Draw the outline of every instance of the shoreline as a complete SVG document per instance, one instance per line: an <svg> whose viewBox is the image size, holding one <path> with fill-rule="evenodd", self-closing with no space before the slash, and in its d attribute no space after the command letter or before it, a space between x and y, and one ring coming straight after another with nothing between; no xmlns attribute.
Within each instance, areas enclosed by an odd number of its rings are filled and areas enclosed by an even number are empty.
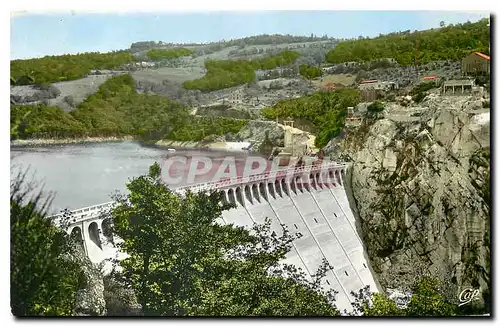
<svg viewBox="0 0 500 326"><path fill-rule="evenodd" d="M161 148L184 149L193 150L198 149L215 151L230 152L242 152L240 153L250 152L250 151L242 149L250 144L249 142L238 142L241 146L235 146L236 142L211 142L181 141L165 140L161 140L157 142L148 144L156 147Z"/></svg>
<svg viewBox="0 0 500 326"><path fill-rule="evenodd" d="M207 150L212 151L250 153L250 151L242 149L245 145L249 146L249 142L240 142L240 146L235 146L236 142L208 142L161 140L156 142L151 142L139 140L131 136L125 136L123 137L96 137L57 139L32 139L14 140L10 141L10 147L13 148L40 147L60 145L73 145L99 143L110 142L115 142L132 141L136 142L142 146L149 147L153 147L162 149L166 149L170 148L180 150Z"/></svg>
<svg viewBox="0 0 500 326"><path fill-rule="evenodd" d="M110 142L132 141L136 140L131 136L125 136L123 137L94 137L76 138L54 139L24 139L10 140L10 148L34 147L38 147L54 145L79 144Z"/></svg>

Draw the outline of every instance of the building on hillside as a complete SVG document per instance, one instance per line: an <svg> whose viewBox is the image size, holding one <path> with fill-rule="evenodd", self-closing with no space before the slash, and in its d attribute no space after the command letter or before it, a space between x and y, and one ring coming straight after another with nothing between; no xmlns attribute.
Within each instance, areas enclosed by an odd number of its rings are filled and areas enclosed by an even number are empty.
<svg viewBox="0 0 500 326"><path fill-rule="evenodd" d="M348 117L347 119L346 117L345 126L348 127L357 127L361 125L362 123L362 118L360 117Z"/></svg>
<svg viewBox="0 0 500 326"><path fill-rule="evenodd" d="M371 102L376 100L380 92L377 90L372 88L370 89L360 89L360 94L363 102Z"/></svg>
<svg viewBox="0 0 500 326"><path fill-rule="evenodd" d="M348 127L356 127L362 124L362 119L359 115L358 112L355 112L355 108L353 107L348 107L347 110L347 116L345 120L345 126Z"/></svg>
<svg viewBox="0 0 500 326"><path fill-rule="evenodd" d="M437 87L440 83L442 79L440 76L436 75L432 75L430 76L424 76L422 79L423 82L434 82L434 83Z"/></svg>
<svg viewBox="0 0 500 326"><path fill-rule="evenodd" d="M484 54L479 52L473 52L464 58L462 61L461 71L463 75L470 75L474 76L479 75L490 75L490 56Z"/></svg>
<svg viewBox="0 0 500 326"><path fill-rule="evenodd" d="M294 128L294 120L283 120L284 128L284 146L283 153L289 153L293 157L298 157L306 154L309 150L307 144L299 141L299 139L303 136L303 132L298 129Z"/></svg>
<svg viewBox="0 0 500 326"><path fill-rule="evenodd" d="M474 88L475 85L474 80L469 78L470 79L454 80L448 80L443 83L443 94L450 95L455 95L468 94L472 93L475 87Z"/></svg>
<svg viewBox="0 0 500 326"><path fill-rule="evenodd" d="M384 81L380 81L375 79L370 79L372 80L364 80L360 81L359 85L359 89L361 90L366 89L389 90L395 90L399 88L397 83L393 82Z"/></svg>
<svg viewBox="0 0 500 326"><path fill-rule="evenodd" d="M363 80L360 82L358 87L360 91L361 97L364 102L370 102L375 100L384 92L399 89L398 84L394 82L380 81L373 79L371 80Z"/></svg>
<svg viewBox="0 0 500 326"><path fill-rule="evenodd" d="M242 89L237 89L229 94L229 98L228 100L230 104L242 104L243 102L244 94Z"/></svg>

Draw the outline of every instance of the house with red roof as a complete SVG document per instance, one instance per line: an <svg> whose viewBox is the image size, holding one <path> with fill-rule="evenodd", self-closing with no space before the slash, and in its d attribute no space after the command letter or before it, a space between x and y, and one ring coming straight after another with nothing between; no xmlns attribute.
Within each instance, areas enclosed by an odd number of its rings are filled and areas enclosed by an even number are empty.
<svg viewBox="0 0 500 326"><path fill-rule="evenodd" d="M470 75L474 76L479 75L490 75L490 56L484 54L479 52L474 52L466 56L462 61L462 65L461 70L463 75Z"/></svg>
<svg viewBox="0 0 500 326"><path fill-rule="evenodd" d="M441 76L435 75L430 75L428 76L424 76L421 81L422 82L426 83L431 82L435 82L433 83L437 86L440 85L442 78Z"/></svg>
<svg viewBox="0 0 500 326"><path fill-rule="evenodd" d="M424 76L423 79L425 81L433 81L439 78L439 76L435 75L432 75L428 76Z"/></svg>

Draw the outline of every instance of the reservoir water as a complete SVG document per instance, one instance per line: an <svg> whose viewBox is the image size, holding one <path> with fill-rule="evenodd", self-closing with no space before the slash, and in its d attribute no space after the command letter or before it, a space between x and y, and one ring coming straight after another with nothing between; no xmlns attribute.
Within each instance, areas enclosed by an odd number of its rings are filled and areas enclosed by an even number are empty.
<svg viewBox="0 0 500 326"><path fill-rule="evenodd" d="M118 142L62 145L30 148L23 147L11 148L11 177L15 175L17 171L29 169L30 180L43 184L44 194L51 192L54 196L52 203L52 211L57 212L64 208L75 209L107 202L112 200L110 196L116 191L126 193L126 183L131 178L147 174L150 166L155 162L162 164L170 154L166 149L146 147L132 141ZM209 156L216 160L220 160L228 153L224 152L195 150L177 150L176 155L204 155ZM243 153L231 153L238 160L243 160L247 154Z"/></svg>

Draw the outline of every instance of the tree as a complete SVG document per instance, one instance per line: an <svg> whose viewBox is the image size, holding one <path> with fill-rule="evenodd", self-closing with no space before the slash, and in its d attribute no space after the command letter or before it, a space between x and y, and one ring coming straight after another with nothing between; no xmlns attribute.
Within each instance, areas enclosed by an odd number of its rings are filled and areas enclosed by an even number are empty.
<svg viewBox="0 0 500 326"><path fill-rule="evenodd" d="M82 78L93 69L111 69L135 61L134 55L127 51L116 51L108 53L85 53L73 55L47 56L41 58L21 60L14 60L10 61L11 81L15 79L15 85L42 84Z"/></svg>
<svg viewBox="0 0 500 326"><path fill-rule="evenodd" d="M114 223L114 233L124 240L119 247L131 257L120 262L123 278L134 289L146 315L177 316L187 315L222 316L273 316L337 315L338 311L333 307L334 292L323 292L320 287L320 281L330 266L323 265L313 280L308 280L304 273L286 265L281 268L278 263L290 249L293 238L285 228L281 236L270 234L270 221L263 225L256 225L251 232L239 227L217 224L223 210L233 206L224 202L220 192L202 193L195 194L188 191L184 197L174 193L160 181L161 169L156 162L148 174L131 180L127 185L129 196L118 195L116 199L119 205L111 211Z"/></svg>
<svg viewBox="0 0 500 326"><path fill-rule="evenodd" d="M83 274L80 266L63 257L70 249L71 243L67 234L62 230L56 227L47 216L46 210L50 203L49 199L43 200L41 193L32 198L27 197L31 186L25 182L25 174L20 173L11 183L10 209L11 223L11 308L14 316L67 316L72 315L76 291L82 286Z"/></svg>
<svg viewBox="0 0 500 326"><path fill-rule="evenodd" d="M28 111L23 113L23 116L17 116L13 114L11 114L11 124L10 131L11 139L17 139L19 136L19 128L22 123L27 117L31 112L32 111Z"/></svg>
<svg viewBox="0 0 500 326"><path fill-rule="evenodd" d="M374 102L370 104L367 108L367 111L372 113L376 113L380 112L384 110L384 105L382 102L378 101L374 101Z"/></svg>
<svg viewBox="0 0 500 326"><path fill-rule="evenodd" d="M320 92L299 98L280 101L271 108L266 108L261 111L262 115L267 119L274 120L278 117L283 117L285 116L310 122L315 129L316 138L315 142L315 146L320 148L326 145L330 140L341 132L345 124L345 119L347 116L347 107L354 106L360 101L359 90L344 88L332 91Z"/></svg>
<svg viewBox="0 0 500 326"><path fill-rule="evenodd" d="M135 88L135 80L129 75L122 75L109 79L100 86L98 91L79 104L76 109L70 112L64 112L61 108L42 105L31 106L17 105L11 105L11 137L24 139L49 137L56 138L90 136L98 137L131 135L144 140L157 140L167 138L172 140L195 141L201 140L200 128L205 128L209 133L224 134L228 132L238 132L247 122L225 118L205 119L191 116L188 107L178 102L156 95L139 94ZM189 136L191 130L199 131Z"/></svg>
<svg viewBox="0 0 500 326"><path fill-rule="evenodd" d="M322 76L322 70L316 67L305 65L300 65L299 68L299 74L310 80L318 77Z"/></svg>
<svg viewBox="0 0 500 326"><path fill-rule="evenodd" d="M206 75L199 79L187 81L182 84L185 89L195 89L207 92L231 87L248 83L255 80L255 70L264 69L262 70L273 69L279 67L291 65L297 60L300 55L298 52L285 50L275 55L263 58L259 58L251 60L209 60L205 61L205 67L207 71Z"/></svg>
<svg viewBox="0 0 500 326"><path fill-rule="evenodd" d="M411 300L406 310L406 316L451 316L456 315L457 307L449 302L439 290L440 288L439 283L434 279L427 277L423 277L414 287Z"/></svg>
<svg viewBox="0 0 500 326"><path fill-rule="evenodd" d="M414 283L412 289L410 299L405 301L402 306L398 306L395 301L391 300L381 293L371 293L368 288L361 289L358 293L351 293L355 298L353 305L354 311L349 315L378 316L455 316L458 310L456 305L452 304L440 290L441 286L438 281L430 277L424 276Z"/></svg>
<svg viewBox="0 0 500 326"><path fill-rule="evenodd" d="M147 54L148 58L154 61L165 60L173 59L178 58L185 56L189 56L193 54L194 53L193 51L186 48L173 48L171 49L153 49L147 52Z"/></svg>
<svg viewBox="0 0 500 326"><path fill-rule="evenodd" d="M327 61L331 63L341 63L349 61L365 62L385 58L395 58L398 63L405 66L412 65L416 59L421 64L434 60L458 60L474 51L482 52L487 50L490 38L490 31L487 18L478 22L453 25L443 28L410 32L410 30L399 33L393 33L373 38L366 38L360 37L356 40L343 41L338 44L327 54ZM477 44L478 40L482 43L482 48ZM417 58L415 56L417 47L419 53Z"/></svg>
<svg viewBox="0 0 500 326"><path fill-rule="evenodd" d="M364 288L359 290L358 293L351 293L355 299L353 304L353 311L348 315L356 316L360 315L367 316L400 316L404 315L404 310L398 307L394 301L387 298L384 294L380 293L371 293L368 285Z"/></svg>

